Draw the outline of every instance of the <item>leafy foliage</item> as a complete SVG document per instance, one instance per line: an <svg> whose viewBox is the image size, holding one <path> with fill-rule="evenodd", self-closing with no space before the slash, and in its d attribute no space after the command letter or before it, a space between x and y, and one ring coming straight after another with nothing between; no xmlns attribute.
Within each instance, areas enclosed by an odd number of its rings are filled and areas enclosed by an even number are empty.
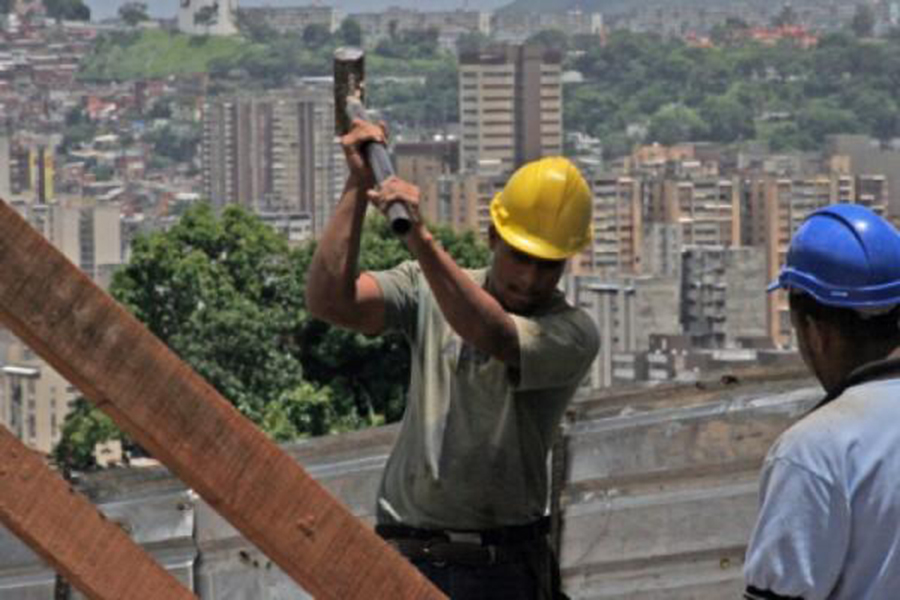
<svg viewBox="0 0 900 600"><path fill-rule="evenodd" d="M763 46L740 37L745 25L735 20L717 33L723 46L712 48L693 48L677 40L623 31L614 31L605 47L596 42L567 65L584 73L585 83L565 87L564 116L567 130L582 131L606 140L619 140L630 124L646 125L650 141L698 139L727 143L752 139L766 140L776 149L813 149L823 142L825 136L835 133L865 133L884 140L899 134L894 90L900 81L900 40L864 40L848 33L826 34L816 47L807 50L789 45ZM771 114L781 115L776 123L769 120ZM674 118L679 115L687 120L679 125Z"/></svg>
<svg viewBox="0 0 900 600"><path fill-rule="evenodd" d="M127 2L118 9L119 17L127 24L132 27L137 25L138 23L149 20L146 3L142 2Z"/></svg>
<svg viewBox="0 0 900 600"><path fill-rule="evenodd" d="M83 0L44 0L43 4L49 17L59 20L73 20L86 21L90 20L91 14L90 8L84 4Z"/></svg>
<svg viewBox="0 0 900 600"><path fill-rule="evenodd" d="M168 125L148 132L143 139L153 145L154 152L157 156L161 156L178 163L189 163L193 161L199 147L201 137L201 133L198 126L187 128L177 128Z"/></svg>
<svg viewBox="0 0 900 600"><path fill-rule="evenodd" d="M95 464L94 449L96 444L115 439L123 439L123 435L107 415L94 407L84 398L79 398L63 424L61 440L53 450L53 454L56 464L70 468L86 468Z"/></svg>
<svg viewBox="0 0 900 600"><path fill-rule="evenodd" d="M133 243L131 262L115 274L110 293L243 413L279 441L346 430L397 420L402 413L410 358L404 341L395 336L368 337L340 330L309 318L304 302L305 275L316 245L312 242L292 251L282 238L243 208L227 206L219 217L209 205L202 204L189 208L171 230L140 237ZM58 461L69 468L84 469L94 465L93 448L97 442L123 437L106 417L83 401L65 422L62 440L55 453ZM362 243L361 269L385 269L409 258L406 248L391 232L384 219L374 215L366 222ZM434 234L463 266L480 266L487 262L487 249L470 234L460 235L438 226Z"/></svg>

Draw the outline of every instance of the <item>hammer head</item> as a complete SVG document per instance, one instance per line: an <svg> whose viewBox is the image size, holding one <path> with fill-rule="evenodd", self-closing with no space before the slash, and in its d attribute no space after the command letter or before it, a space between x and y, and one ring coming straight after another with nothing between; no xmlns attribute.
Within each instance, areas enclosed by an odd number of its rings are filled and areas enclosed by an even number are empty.
<svg viewBox="0 0 900 600"><path fill-rule="evenodd" d="M333 65L335 122L335 135L344 135L349 131L352 119L353 109L348 110L348 103L353 106L364 106L365 96L364 77L365 79L364 53L361 49L352 47L342 47L335 50Z"/></svg>

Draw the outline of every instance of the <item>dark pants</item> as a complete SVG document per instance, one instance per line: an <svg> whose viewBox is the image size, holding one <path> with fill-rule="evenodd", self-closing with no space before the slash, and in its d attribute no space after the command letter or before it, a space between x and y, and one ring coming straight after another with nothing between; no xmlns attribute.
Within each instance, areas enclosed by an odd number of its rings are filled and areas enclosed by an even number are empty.
<svg viewBox="0 0 900 600"><path fill-rule="evenodd" d="M481 566L470 566L446 564L438 565L423 561L413 561L414 565L433 583L452 600L546 600L540 594L540 584L524 563L511 563Z"/></svg>
<svg viewBox="0 0 900 600"><path fill-rule="evenodd" d="M559 566L549 543L549 519L545 518L530 524L471 532L456 532L419 529L402 525L376 525L376 532L408 559L431 581L452 600L558 600L567 598L560 592Z"/></svg>

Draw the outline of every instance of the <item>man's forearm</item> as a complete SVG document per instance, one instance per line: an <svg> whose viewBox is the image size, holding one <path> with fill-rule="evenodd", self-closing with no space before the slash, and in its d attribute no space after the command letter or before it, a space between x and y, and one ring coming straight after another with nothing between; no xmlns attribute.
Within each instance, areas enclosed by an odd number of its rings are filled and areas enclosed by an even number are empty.
<svg viewBox="0 0 900 600"><path fill-rule="evenodd" d="M423 225L417 225L407 237L407 245L418 261L445 318L460 337L480 350L501 360L511 366L518 366L519 356L518 337L515 325L511 317L494 297L476 283L456 264L452 258L436 241Z"/></svg>
<svg viewBox="0 0 900 600"><path fill-rule="evenodd" d="M307 307L313 315L328 319L332 312L352 304L355 294L355 286L358 273L358 262L361 232L367 206L365 185L351 176L346 184L341 198L320 239L308 271L306 289Z"/></svg>

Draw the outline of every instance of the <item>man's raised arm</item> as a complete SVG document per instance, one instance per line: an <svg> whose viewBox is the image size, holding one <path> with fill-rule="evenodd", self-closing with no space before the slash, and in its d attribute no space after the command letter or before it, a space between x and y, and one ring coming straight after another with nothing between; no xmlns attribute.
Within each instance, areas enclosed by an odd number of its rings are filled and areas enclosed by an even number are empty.
<svg viewBox="0 0 900 600"><path fill-rule="evenodd" d="M360 142L364 140L384 141L384 130L369 123L357 122L352 130L341 139L350 173L341 198L318 244L307 274L306 293L307 308L313 317L366 334L375 334L383 331L385 314L383 298L379 286L371 276L358 273L358 261L362 228L368 203L366 193L373 185L373 177L360 152Z"/></svg>

